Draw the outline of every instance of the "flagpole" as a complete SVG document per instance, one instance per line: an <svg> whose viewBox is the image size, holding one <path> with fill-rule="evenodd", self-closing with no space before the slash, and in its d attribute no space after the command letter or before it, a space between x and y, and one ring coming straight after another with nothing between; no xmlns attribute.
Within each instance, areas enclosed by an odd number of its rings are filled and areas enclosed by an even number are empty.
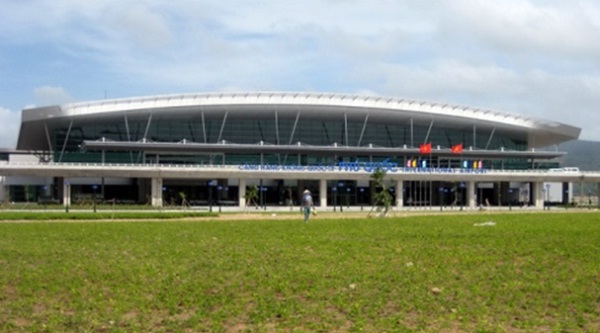
<svg viewBox="0 0 600 333"><path fill-rule="evenodd" d="M430 180L429 183L430 187L429 185L430 199L429 198L430 206L430 210L432 210L432 206L433 196L432 190L433 184L432 186L433 181ZM432 153L431 144L430 142L428 148L429 154L429 166L431 169L432 161Z"/></svg>

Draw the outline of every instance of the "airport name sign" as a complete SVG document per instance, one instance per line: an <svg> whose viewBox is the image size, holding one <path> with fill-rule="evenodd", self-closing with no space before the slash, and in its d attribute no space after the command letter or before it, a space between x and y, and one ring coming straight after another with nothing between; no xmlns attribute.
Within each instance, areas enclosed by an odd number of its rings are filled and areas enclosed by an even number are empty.
<svg viewBox="0 0 600 333"><path fill-rule="evenodd" d="M378 168L388 173L409 173L432 174L484 174L488 171L486 169L454 168L409 167L401 167L396 163L385 160L381 162L340 162L334 165L324 165L320 164L314 165L292 165L270 164L254 164L246 163L239 165L239 169L245 171L285 171L308 172L366 172L371 173L378 169Z"/></svg>

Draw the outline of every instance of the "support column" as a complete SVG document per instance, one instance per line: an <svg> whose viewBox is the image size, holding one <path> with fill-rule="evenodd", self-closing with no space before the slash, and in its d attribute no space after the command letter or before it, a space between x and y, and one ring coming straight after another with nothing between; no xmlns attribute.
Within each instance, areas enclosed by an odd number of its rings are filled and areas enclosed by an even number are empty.
<svg viewBox="0 0 600 333"><path fill-rule="evenodd" d="M533 199L535 207L539 209L544 209L544 197L543 182L534 182L533 184L532 182L533 192Z"/></svg>
<svg viewBox="0 0 600 333"><path fill-rule="evenodd" d="M0 176L0 202L9 201L7 198L5 198L7 191L6 192L5 182L5 178L4 176Z"/></svg>
<svg viewBox="0 0 600 333"><path fill-rule="evenodd" d="M476 193L475 182L473 181L469 181L467 182L466 183L466 201L469 209L475 209L476 207Z"/></svg>
<svg viewBox="0 0 600 333"><path fill-rule="evenodd" d="M245 200L246 192L246 179L239 179L238 194L238 204L240 208L245 208L246 206L246 198Z"/></svg>
<svg viewBox="0 0 600 333"><path fill-rule="evenodd" d="M70 207L71 205L71 185L69 179L65 178L63 180L63 205L66 207Z"/></svg>
<svg viewBox="0 0 600 333"><path fill-rule="evenodd" d="M404 198L403 197L404 192L403 187L403 181L401 180L397 180L396 183L396 202L395 204L398 209L399 209L403 207Z"/></svg>
<svg viewBox="0 0 600 333"><path fill-rule="evenodd" d="M162 196L163 179L161 178L152 178L151 185L151 198L152 206L155 207L162 207L163 205L163 194Z"/></svg>
<svg viewBox="0 0 600 333"><path fill-rule="evenodd" d="M323 179L320 179L319 182L319 189L320 207L322 208L326 208L327 206L327 181Z"/></svg>

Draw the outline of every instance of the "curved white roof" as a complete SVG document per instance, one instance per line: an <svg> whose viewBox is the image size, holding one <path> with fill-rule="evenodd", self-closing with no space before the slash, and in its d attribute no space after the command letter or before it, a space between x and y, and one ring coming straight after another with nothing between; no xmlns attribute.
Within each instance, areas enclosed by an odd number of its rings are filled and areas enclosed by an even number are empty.
<svg viewBox="0 0 600 333"><path fill-rule="evenodd" d="M60 119L123 114L136 113L147 113L151 110L166 112L172 110L189 111L206 108L216 108L225 107L230 111L243 112L248 109L256 110L260 107L268 106L292 112L307 112L312 117L318 118L337 113L369 115L390 121L411 118L426 121L431 121L489 128L502 128L527 134L530 147L543 147L578 138L581 129L565 124L490 110L456 105L379 96L364 96L349 94L297 92L223 92L216 93L180 94L93 101L23 110L21 131L18 146L27 150L32 138L28 140L23 136L31 136L34 132L27 130L38 128L38 134L43 135L44 122L48 123ZM46 140L45 136L35 140Z"/></svg>

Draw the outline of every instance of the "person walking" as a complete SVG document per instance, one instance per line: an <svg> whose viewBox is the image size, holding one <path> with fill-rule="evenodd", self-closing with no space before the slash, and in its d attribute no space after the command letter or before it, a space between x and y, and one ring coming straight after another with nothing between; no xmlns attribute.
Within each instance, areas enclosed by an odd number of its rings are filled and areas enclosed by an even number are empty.
<svg viewBox="0 0 600 333"><path fill-rule="evenodd" d="M302 200L301 199L304 216L304 223L308 223L312 209L314 209L314 204L313 199L311 193L308 189L305 189L303 193Z"/></svg>

